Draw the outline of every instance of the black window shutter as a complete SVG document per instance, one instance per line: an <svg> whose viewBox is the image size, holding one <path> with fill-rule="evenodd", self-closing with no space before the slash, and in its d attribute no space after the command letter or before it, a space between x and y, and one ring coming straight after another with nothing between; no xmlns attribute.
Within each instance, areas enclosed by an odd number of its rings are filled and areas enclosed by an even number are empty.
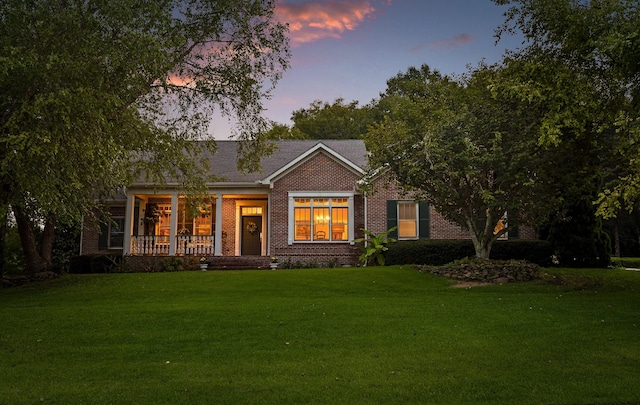
<svg viewBox="0 0 640 405"><path fill-rule="evenodd" d="M428 202L422 202L418 204L419 218L419 238L430 238L430 211Z"/></svg>
<svg viewBox="0 0 640 405"><path fill-rule="evenodd" d="M98 249L101 250L107 250L108 246L109 232L109 224L107 223L102 223L101 221L100 226L100 232L98 240Z"/></svg>
<svg viewBox="0 0 640 405"><path fill-rule="evenodd" d="M397 200L387 200L387 230L397 226L398 225L397 220ZM398 235L397 229L389 234L389 237L397 239Z"/></svg>
<svg viewBox="0 0 640 405"><path fill-rule="evenodd" d="M519 227L517 223L519 219L519 212L514 209L507 211L507 224L509 228L508 231L508 239L519 239ZM512 219L514 223L513 227L509 227L510 219Z"/></svg>

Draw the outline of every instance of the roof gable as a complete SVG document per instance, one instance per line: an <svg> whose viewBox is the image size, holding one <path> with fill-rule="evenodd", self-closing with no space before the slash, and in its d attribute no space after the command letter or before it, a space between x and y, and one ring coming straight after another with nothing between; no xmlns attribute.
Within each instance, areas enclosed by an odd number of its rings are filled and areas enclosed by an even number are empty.
<svg viewBox="0 0 640 405"><path fill-rule="evenodd" d="M280 168L261 180L261 184L272 184L273 182L287 174L303 163L320 153L324 153L351 171L359 175L363 175L365 172L363 165L362 167L326 145L322 142L318 142L312 147L296 157Z"/></svg>

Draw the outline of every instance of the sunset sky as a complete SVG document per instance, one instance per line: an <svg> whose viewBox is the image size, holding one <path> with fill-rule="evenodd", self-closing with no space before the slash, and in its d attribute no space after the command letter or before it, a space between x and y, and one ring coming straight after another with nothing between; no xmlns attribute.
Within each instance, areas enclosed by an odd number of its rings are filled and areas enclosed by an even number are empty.
<svg viewBox="0 0 640 405"><path fill-rule="evenodd" d="M464 73L468 64L475 65L482 60L492 63L500 60L506 49L514 49L521 44L521 38L505 37L496 46L495 29L504 22L503 14L506 8L497 6L489 0L277 0L276 15L279 20L289 24L292 55L291 66L275 89L272 99L265 102L266 118L289 125L292 111L308 107L313 100L332 101L342 97L347 103L356 100L362 105L367 104L385 90L387 80L410 67L425 64L444 73ZM216 139L226 139L230 133L230 126L223 119L217 120L213 130Z"/></svg>

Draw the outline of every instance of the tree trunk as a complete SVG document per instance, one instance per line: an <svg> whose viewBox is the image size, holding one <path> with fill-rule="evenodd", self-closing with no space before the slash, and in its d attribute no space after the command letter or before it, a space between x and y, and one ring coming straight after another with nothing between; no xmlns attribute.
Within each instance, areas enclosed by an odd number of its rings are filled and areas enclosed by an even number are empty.
<svg viewBox="0 0 640 405"><path fill-rule="evenodd" d="M614 253L615 257L621 257L620 237L619 234L619 219L616 217L614 220Z"/></svg>
<svg viewBox="0 0 640 405"><path fill-rule="evenodd" d="M8 218L8 208L5 212L6 206L0 210L1 217L0 220L0 279L4 273L5 259L5 251L6 237Z"/></svg>
<svg viewBox="0 0 640 405"><path fill-rule="evenodd" d="M53 269L52 254L55 232L56 218L52 216L47 217L43 231L40 243L40 257L45 263L47 271Z"/></svg>
<svg viewBox="0 0 640 405"><path fill-rule="evenodd" d="M47 265L46 260L43 260L37 247L36 239L34 230L34 226L31 220L25 213L21 207L17 206L12 206L16 221L19 235L25 258L25 268L23 272L26 275L32 275L47 269Z"/></svg>
<svg viewBox="0 0 640 405"><path fill-rule="evenodd" d="M476 256L476 258L484 259L488 259L490 255L492 244L491 238L487 239L484 234L478 235L475 231L470 231L471 238L473 243Z"/></svg>
<svg viewBox="0 0 640 405"><path fill-rule="evenodd" d="M494 240L492 232L495 226L491 227L492 217L488 214L482 231L472 221L469 217L467 220L468 229L474 246L476 257L482 259L489 259L492 246Z"/></svg>

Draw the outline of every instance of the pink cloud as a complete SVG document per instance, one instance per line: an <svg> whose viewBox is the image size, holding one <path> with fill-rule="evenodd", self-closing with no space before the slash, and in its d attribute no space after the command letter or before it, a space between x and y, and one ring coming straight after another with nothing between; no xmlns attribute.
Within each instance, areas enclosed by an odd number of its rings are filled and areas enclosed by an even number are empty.
<svg viewBox="0 0 640 405"><path fill-rule="evenodd" d="M410 52L418 52L428 48L435 49L433 48L442 49L452 49L460 47L470 43L474 40L473 36L467 33L464 33L452 38L441 39L424 44L426 43L419 44L411 48L410 47Z"/></svg>
<svg viewBox="0 0 640 405"><path fill-rule="evenodd" d="M334 0L323 1L317 0L301 4L291 4L283 0L276 4L276 16L279 21L289 24L291 43L295 46L319 40L325 38L340 38L343 33L348 30L355 30L364 20L373 16L376 10L369 0L348 0L344 1Z"/></svg>

